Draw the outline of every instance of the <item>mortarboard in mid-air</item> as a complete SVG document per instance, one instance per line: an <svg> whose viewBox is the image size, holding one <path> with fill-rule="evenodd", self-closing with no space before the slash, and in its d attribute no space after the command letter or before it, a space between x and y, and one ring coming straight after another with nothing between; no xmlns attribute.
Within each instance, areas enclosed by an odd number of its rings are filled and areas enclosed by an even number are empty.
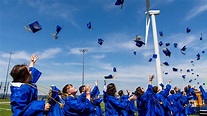
<svg viewBox="0 0 207 116"><path fill-rule="evenodd" d="M42 29L42 27L39 23L38 21L35 21L31 23L27 26L24 26L24 28L28 31L32 31L33 33L37 32Z"/></svg>
<svg viewBox="0 0 207 116"><path fill-rule="evenodd" d="M104 41L101 37L100 39L99 37L98 42L101 46L102 45Z"/></svg>
<svg viewBox="0 0 207 116"><path fill-rule="evenodd" d="M124 2L124 0L116 0L115 5L121 5L121 9L122 9Z"/></svg>
<svg viewBox="0 0 207 116"><path fill-rule="evenodd" d="M171 56L171 52L167 49L169 48L164 47L163 50L162 50L165 55L170 57Z"/></svg>
<svg viewBox="0 0 207 116"><path fill-rule="evenodd" d="M54 39L58 39L58 36L57 36L63 27L62 25L62 27L58 25L56 27L56 33L51 33L51 34Z"/></svg>
<svg viewBox="0 0 207 116"><path fill-rule="evenodd" d="M191 32L191 29L188 27L186 27L186 31L187 33Z"/></svg>

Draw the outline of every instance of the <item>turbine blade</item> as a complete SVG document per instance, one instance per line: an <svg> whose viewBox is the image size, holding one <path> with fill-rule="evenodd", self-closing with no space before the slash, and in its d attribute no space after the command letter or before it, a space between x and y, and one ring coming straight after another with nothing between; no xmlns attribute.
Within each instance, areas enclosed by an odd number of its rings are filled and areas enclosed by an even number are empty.
<svg viewBox="0 0 207 116"><path fill-rule="evenodd" d="M146 0L146 11L148 12L150 7L150 3L149 0Z"/></svg>
<svg viewBox="0 0 207 116"><path fill-rule="evenodd" d="M150 17L148 15L146 18L146 27L145 40L145 47L147 44L148 35L150 22Z"/></svg>

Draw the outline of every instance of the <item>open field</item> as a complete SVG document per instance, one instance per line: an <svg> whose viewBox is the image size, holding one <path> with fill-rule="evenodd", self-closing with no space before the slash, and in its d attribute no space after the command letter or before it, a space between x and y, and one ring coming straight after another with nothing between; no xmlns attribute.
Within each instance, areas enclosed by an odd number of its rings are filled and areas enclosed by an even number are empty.
<svg viewBox="0 0 207 116"><path fill-rule="evenodd" d="M1 116L11 116L12 114L11 110L10 109L10 105L9 101L10 103L9 99L0 99L0 112ZM102 101L101 106L101 108L104 109L104 105ZM197 116L195 115L189 115L192 116ZM136 116L138 116L137 113Z"/></svg>

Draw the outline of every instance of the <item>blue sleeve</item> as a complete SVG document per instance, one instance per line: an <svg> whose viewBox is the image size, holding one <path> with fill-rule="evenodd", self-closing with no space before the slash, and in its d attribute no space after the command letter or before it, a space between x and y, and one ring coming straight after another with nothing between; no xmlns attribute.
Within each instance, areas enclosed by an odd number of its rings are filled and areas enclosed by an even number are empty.
<svg viewBox="0 0 207 116"><path fill-rule="evenodd" d="M109 100L110 104L114 105L112 106L116 106L116 108L120 109L124 109L128 110L130 107L130 101L127 100L127 101L120 102L119 100L112 97L109 97Z"/></svg>
<svg viewBox="0 0 207 116"><path fill-rule="evenodd" d="M99 95L100 93L98 86L95 86L91 92L90 93L91 98L92 98Z"/></svg>
<svg viewBox="0 0 207 116"><path fill-rule="evenodd" d="M207 99L207 94L201 85L199 86L201 93L201 95L203 100Z"/></svg>
<svg viewBox="0 0 207 116"><path fill-rule="evenodd" d="M29 70L31 71L32 75L32 79L29 81L32 83L36 83L41 75L42 73L40 71L33 67L30 67Z"/></svg>
<svg viewBox="0 0 207 116"><path fill-rule="evenodd" d="M81 113L79 114L86 112L91 112L93 111L93 107L89 100L87 99L86 98L85 102L83 102L80 100L76 98L70 97L70 95L67 99L63 109L65 111L63 111L65 115L68 115L76 113L76 114Z"/></svg>

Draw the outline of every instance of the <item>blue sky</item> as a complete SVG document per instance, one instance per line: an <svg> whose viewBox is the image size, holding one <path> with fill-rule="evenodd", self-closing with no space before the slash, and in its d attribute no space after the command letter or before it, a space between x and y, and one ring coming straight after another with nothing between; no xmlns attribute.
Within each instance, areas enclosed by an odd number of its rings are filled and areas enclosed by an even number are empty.
<svg viewBox="0 0 207 116"><path fill-rule="evenodd" d="M39 59L35 66L43 73L37 84L45 86L55 85L61 89L67 83L71 83L78 88L82 82L82 54L79 49L84 48L89 50L85 54L85 82L93 86L95 81L98 80L101 91L103 86L104 75L113 74L118 77L115 79L107 80L107 83L113 82L117 85L117 89L128 89L133 92L137 86L141 86L146 87L148 82L149 75L154 74L156 75L155 60L148 62L148 60L154 52L154 46L151 25L150 27L147 46L137 47L133 40L136 35L142 36L144 42L145 30L145 21L146 17L145 13L146 9L145 0L125 0L122 10L119 6L114 6L115 0L81 0L0 0L0 81L4 83L9 59L9 52L13 52L11 58L11 62L9 70L16 64L29 63L30 56L34 53L38 55ZM167 57L162 53L163 46L160 47L160 52L161 62L167 61L171 66L161 66L163 72L168 72L168 76L163 74L163 83L165 84L172 78L172 86L178 86L181 88L185 85L189 84L194 85L198 82L207 84L207 65L207 53L202 54L203 50L207 52L207 32L206 24L207 14L207 0L151 0L150 9L160 9L160 14L156 16L157 32L162 31L164 35L163 37L158 36L158 41L167 42L172 44L167 48L172 52L171 57ZM25 31L24 26L34 21L38 21L43 29L35 33ZM60 33L58 34L59 38L58 40L53 39L50 34L56 31L56 25L64 26ZM180 49L185 45L187 46L186 55L181 54ZM89 30L86 25L90 20L92 24L93 30ZM97 43L98 38L104 39L103 46ZM172 67L184 70L183 71L173 72ZM185 72L188 69L194 69L194 74ZM187 27L191 28L191 33L186 33L185 29ZM172 42L178 42L178 48L174 48ZM201 59L196 61L196 53L201 55ZM187 74L185 82L180 75ZM117 72L113 72L112 68L116 66ZM132 54L135 49L138 55ZM8 81L13 81L9 75ZM199 40L201 33L203 40ZM200 76L195 80L197 73ZM153 84L156 85L156 76ZM192 83L187 82L191 79L193 79ZM194 61L194 67L190 60Z"/></svg>

